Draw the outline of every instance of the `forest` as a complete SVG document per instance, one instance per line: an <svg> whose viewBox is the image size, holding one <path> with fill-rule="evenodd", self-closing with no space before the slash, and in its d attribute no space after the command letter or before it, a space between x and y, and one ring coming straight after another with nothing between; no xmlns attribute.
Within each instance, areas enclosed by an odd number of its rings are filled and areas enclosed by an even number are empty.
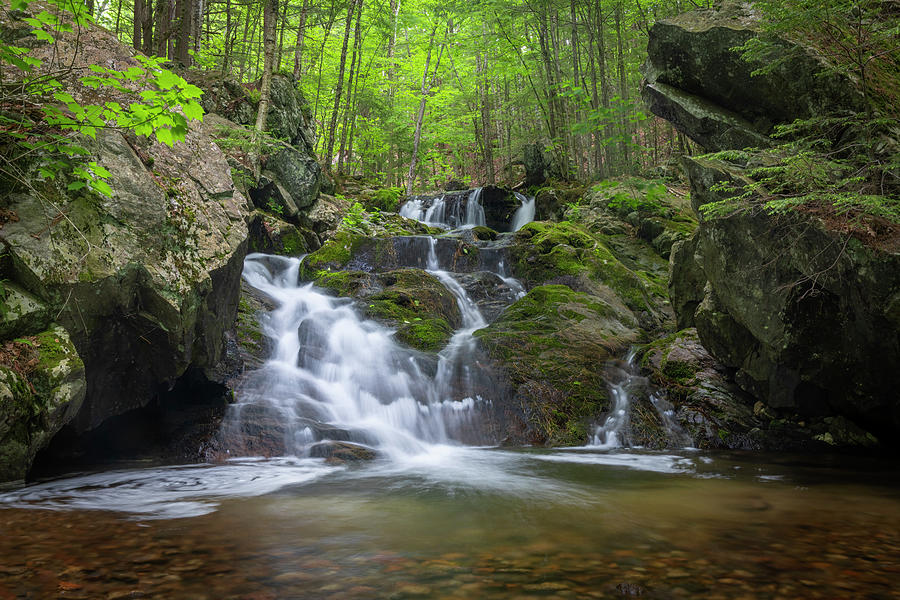
<svg viewBox="0 0 900 600"><path fill-rule="evenodd" d="M473 185L513 180L525 146L538 141L551 151L559 177L592 180L627 173L644 172L685 150L690 142L662 120L648 115L641 104L639 88L648 30L655 20L709 4L677 0L552 0L457 2L353 0L298 1L109 0L89 7L98 22L137 49L204 72L211 78L234 78L258 94L268 59L273 71L294 75L308 100L317 129L316 153L329 171L341 176L357 175L412 189L433 189L452 179Z"/></svg>

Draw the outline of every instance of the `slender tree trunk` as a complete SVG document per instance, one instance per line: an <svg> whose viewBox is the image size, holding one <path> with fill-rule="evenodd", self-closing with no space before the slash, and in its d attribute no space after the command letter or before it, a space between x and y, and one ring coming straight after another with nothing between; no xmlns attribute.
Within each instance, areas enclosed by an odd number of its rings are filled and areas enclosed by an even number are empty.
<svg viewBox="0 0 900 600"><path fill-rule="evenodd" d="M246 67L249 61L249 56L248 33L250 36L250 40L252 41L251 24L254 18L253 11L250 6L247 6L247 11L242 38L241 47L241 60L239 70L238 80L243 81Z"/></svg>
<svg viewBox="0 0 900 600"><path fill-rule="evenodd" d="M354 35L354 42L351 60L350 70L348 76L348 86L342 122L340 143L338 157L338 163L337 170L339 174L343 174L344 160L344 153L345 153L354 92L355 73L360 69L361 57L360 53L361 39L361 17L363 4L362 0L357 0L357 6Z"/></svg>
<svg viewBox="0 0 900 600"><path fill-rule="evenodd" d="M491 120L490 116L491 108L491 102L487 74L487 57L476 53L476 70L477 82L479 89L480 101L482 144L481 142L485 171L485 183L491 185L495 184L496 176L493 161ZM487 29L483 23L482 28L483 38L487 40Z"/></svg>
<svg viewBox="0 0 900 600"><path fill-rule="evenodd" d="M346 58L353 15L355 11L356 3L361 0L352 0L348 8L339 67L339 71L333 107L328 132L328 140L325 155L325 165L326 171L330 174L332 170L331 167L335 142L337 123L341 97L343 90L343 81L345 73L346 63Z"/></svg>
<svg viewBox="0 0 900 600"><path fill-rule="evenodd" d="M284 37L286 27L288 7L289 3L288 0L284 0L282 13L280 19L277 50L275 54L273 71L278 73L281 69L283 53Z"/></svg>
<svg viewBox="0 0 900 600"><path fill-rule="evenodd" d="M304 0L301 11L299 23L297 31L297 39L295 47L293 73L295 79L300 80L302 73L302 58L305 39L305 31L307 16L309 8L309 0Z"/></svg>
<svg viewBox="0 0 900 600"><path fill-rule="evenodd" d="M199 53L201 48L202 30L203 17L205 8L204 0L191 0L193 12L192 13L190 34L190 38L192 43L192 48L195 53Z"/></svg>
<svg viewBox="0 0 900 600"><path fill-rule="evenodd" d="M169 9L167 0L157 0L155 11L156 20L155 37L155 55L166 58L168 56L167 49L170 23L169 14Z"/></svg>
<svg viewBox="0 0 900 600"><path fill-rule="evenodd" d="M232 30L231 7L231 0L226 0L226 25L222 69L222 74L227 77L229 74L229 66L232 49L232 38L233 34Z"/></svg>
<svg viewBox="0 0 900 600"><path fill-rule="evenodd" d="M624 51L622 25L623 9L622 4L620 1L616 6L614 17L617 37L617 63L619 79L619 92L624 105L627 105L629 98L629 92L627 87L626 74L624 64ZM628 115L623 112L621 120L621 124L623 140L621 145L624 163L625 172L631 172L631 133L628 119Z"/></svg>
<svg viewBox="0 0 900 600"><path fill-rule="evenodd" d="M258 145L260 136L265 128L270 103L272 75L276 40L276 23L278 11L277 0L263 0L263 32L264 60L260 92L260 100L253 134L252 153L252 164L255 178L258 178L260 170Z"/></svg>
<svg viewBox="0 0 900 600"><path fill-rule="evenodd" d="M573 87L578 88L581 84L580 61L580 51L578 37L578 23L575 0L570 0L571 36L572 41L571 46L573 69ZM581 150L581 138L580 134L572 133L573 151L573 155L578 174L583 178L586 172ZM577 123L581 121L581 115L579 107L580 97L574 97L573 108L574 122Z"/></svg>
<svg viewBox="0 0 900 600"><path fill-rule="evenodd" d="M610 101L610 91L607 74L605 34L605 21L603 13L601 0L597 0L597 19L598 45L598 65L600 77L601 95L601 100L605 115L609 115L611 106ZM608 120L604 125L604 150L605 166L603 170L607 175L612 174L612 146L606 141L613 137L612 130L612 125Z"/></svg>
<svg viewBox="0 0 900 600"><path fill-rule="evenodd" d="M435 25L430 35L428 48L420 92L420 102L416 122L413 147L409 172L407 179L406 192L407 195L412 194L413 187L415 179L417 159L427 98L428 86L428 77L433 46L435 36L438 26Z"/></svg>

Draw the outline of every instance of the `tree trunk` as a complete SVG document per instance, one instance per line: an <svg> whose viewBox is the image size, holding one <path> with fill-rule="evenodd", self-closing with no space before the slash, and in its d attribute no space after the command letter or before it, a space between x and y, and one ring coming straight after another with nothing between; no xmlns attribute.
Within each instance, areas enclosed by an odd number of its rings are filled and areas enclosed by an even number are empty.
<svg viewBox="0 0 900 600"><path fill-rule="evenodd" d="M343 174L344 160L349 126L354 90L355 75L360 69L362 59L360 51L361 43L361 16L363 4L362 0L357 0L357 10L355 22L354 39L354 44L352 53L350 70L348 76L348 86L343 117L341 131L341 137L338 158L338 166L337 170L339 174Z"/></svg>
<svg viewBox="0 0 900 600"><path fill-rule="evenodd" d="M343 90L343 81L345 73L346 63L346 58L353 15L355 11L356 5L360 0L351 0L350 4L348 8L339 67L339 71L333 106L328 133L328 140L325 155L324 155L326 171L330 174L331 170L332 156L334 149L339 109Z"/></svg>
<svg viewBox="0 0 900 600"><path fill-rule="evenodd" d="M302 57L305 40L305 31L307 16L309 8L309 0L304 0L301 11L299 23L297 31L297 39L295 49L293 72L295 79L300 80L302 73Z"/></svg>
<svg viewBox="0 0 900 600"><path fill-rule="evenodd" d="M416 122L413 147L409 172L407 179L406 194L411 196L415 179L418 150L421 138L421 133L427 97L428 87L428 76L434 40L437 29L437 25L435 25L430 36L428 48L420 92L420 102Z"/></svg>
<svg viewBox="0 0 900 600"><path fill-rule="evenodd" d="M260 135L264 131L269 108L271 92L271 85L276 39L277 0L263 0L263 22L264 58L262 78L260 89L260 101L253 135L252 152L252 164L255 178L258 178L260 169L258 144Z"/></svg>
<svg viewBox="0 0 900 600"><path fill-rule="evenodd" d="M169 35L169 29L171 25L169 17L169 9L167 0L157 0L155 10L156 21L155 34L155 55L165 58L168 56L167 48Z"/></svg>
<svg viewBox="0 0 900 600"><path fill-rule="evenodd" d="M226 77L230 74L229 69L229 65L232 49L232 37L231 0L226 0L226 25L224 45L222 69L222 74Z"/></svg>
<svg viewBox="0 0 900 600"><path fill-rule="evenodd" d="M146 11L147 10L145 0L134 0L133 15L133 21L132 44L135 50L141 51L145 48L142 42L142 38L144 23L147 18Z"/></svg>
<svg viewBox="0 0 900 600"><path fill-rule="evenodd" d="M199 3L200 0L176 0L177 22L175 59L183 65L190 66L191 62L191 57L189 53L191 46L191 38L193 27L192 21L194 12L192 2Z"/></svg>
<svg viewBox="0 0 900 600"><path fill-rule="evenodd" d="M624 51L622 27L622 3L620 2L616 5L615 14L615 22L617 38L617 63L619 79L620 96L626 106L629 99L624 62ZM621 120L621 124L623 139L621 146L623 157L625 172L631 172L631 135L627 113L623 112Z"/></svg>

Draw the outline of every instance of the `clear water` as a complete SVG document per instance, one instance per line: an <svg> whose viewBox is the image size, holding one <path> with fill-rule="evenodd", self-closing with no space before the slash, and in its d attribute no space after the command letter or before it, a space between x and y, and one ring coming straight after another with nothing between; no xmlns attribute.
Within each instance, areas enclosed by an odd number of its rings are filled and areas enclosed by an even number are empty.
<svg viewBox="0 0 900 600"><path fill-rule="evenodd" d="M379 461L353 466L329 465L318 459L237 460L225 464L122 470L47 482L4 495L0 518L0 597L129 597L213 599L290 598L618 598L628 590L653 598L896 598L900 566L900 498L896 466L865 461L835 463L823 458L584 450L518 450L433 446L429 452L401 461Z"/></svg>
<svg viewBox="0 0 900 600"><path fill-rule="evenodd" d="M271 600L285 598L619 598L630 595L652 598L900 598L900 473L892 461L703 453L687 450L660 453L626 448L628 394L641 381L625 363L612 385L617 408L597 431L593 446L558 450L477 446L468 438L483 422L481 408L491 400L465 393L465 385L478 377L472 334L485 320L453 274L441 269L432 244L426 266L453 294L463 315L462 324L430 370L424 357L395 343L390 329L361 318L348 300L333 298L297 280L298 260L258 255L247 258L245 279L278 304L263 324L274 348L269 362L247 378L223 436L244 435L243 418L260 406L272 412L284 457L243 456L215 464L174 466L136 465L46 481L0 493L0 598L155 598ZM310 457L309 448L335 436L376 450L376 460L344 463ZM656 397L653 403L665 416L665 400Z"/></svg>

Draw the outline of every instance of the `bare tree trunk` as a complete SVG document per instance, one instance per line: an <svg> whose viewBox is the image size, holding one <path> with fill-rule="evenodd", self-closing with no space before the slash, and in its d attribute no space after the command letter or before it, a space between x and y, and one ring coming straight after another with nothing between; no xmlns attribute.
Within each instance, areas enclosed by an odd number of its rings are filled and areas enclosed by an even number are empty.
<svg viewBox="0 0 900 600"><path fill-rule="evenodd" d="M183 65L190 66L191 58L189 51L191 48L191 38L193 27L192 21L194 12L192 2L197 2L200 0L177 0L176 4L177 24L175 58Z"/></svg>
<svg viewBox="0 0 900 600"><path fill-rule="evenodd" d="M497 181L493 162L491 120L490 116L491 108L491 101L489 87L486 74L487 68L487 57L476 53L476 70L477 84L479 89L481 118L482 150L485 169L485 183L492 185ZM487 30L483 23L483 37L487 39Z"/></svg>
<svg viewBox="0 0 900 600"><path fill-rule="evenodd" d="M260 135L264 131L270 104L272 74L276 40L277 0L263 0L263 34L264 58L262 78L260 89L260 99L253 137L251 156L254 175L258 179L260 169L258 144Z"/></svg>
<svg viewBox="0 0 900 600"><path fill-rule="evenodd" d="M339 71L333 107L328 132L328 140L324 158L326 172L331 173L332 154L334 149L338 116L343 87L343 82L346 65L346 58L353 15L356 7L356 2L362 0L351 0L350 5L348 7L340 61Z"/></svg>
<svg viewBox="0 0 900 600"><path fill-rule="evenodd" d="M427 98L428 86L428 77L433 46L435 36L438 26L436 24L431 32L420 91L420 102L416 122L413 147L406 187L406 195L412 194L413 187L415 179L418 151L421 138L422 127Z"/></svg>
<svg viewBox="0 0 900 600"><path fill-rule="evenodd" d="M359 70L362 60L360 52L361 40L361 16L363 4L362 0L357 0L357 10L355 22L354 43L351 60L351 64L348 79L348 88L346 98L341 130L341 137L339 149L337 170L339 174L343 174L344 160L344 154L346 149L349 121L351 118L351 112L354 90L355 73Z"/></svg>
<svg viewBox="0 0 900 600"><path fill-rule="evenodd" d="M614 18L615 22L617 38L617 63L619 79L619 88L620 96L625 104L629 101L629 96L626 79L626 74L624 64L624 54L622 24L622 4L620 1L616 6ZM631 133L629 125L628 116L623 113L621 121L622 133L624 138L621 145L623 156L625 172L631 172Z"/></svg>
<svg viewBox="0 0 900 600"><path fill-rule="evenodd" d="M168 55L167 49L169 34L170 36L169 28L171 24L169 17L169 2L166 0L157 0L155 14L156 18L155 39L155 55L166 58Z"/></svg>
<svg viewBox="0 0 900 600"><path fill-rule="evenodd" d="M201 47L202 29L203 16L205 7L204 0L191 0L193 9L192 13L190 33L192 44L192 48L195 53L199 53Z"/></svg>
<svg viewBox="0 0 900 600"><path fill-rule="evenodd" d="M278 43L273 65L273 71L279 72L281 68L283 53L284 36L286 27L288 6L289 4L288 0L284 0L282 13L281 13L278 37Z"/></svg>
<svg viewBox="0 0 900 600"><path fill-rule="evenodd" d="M222 74L227 77L229 74L229 66L232 48L232 38L233 34L232 30L231 7L231 0L226 0L226 24L224 50L223 55Z"/></svg>
<svg viewBox="0 0 900 600"><path fill-rule="evenodd" d="M299 23L297 31L297 39L295 48L293 72L294 78L299 80L302 74L302 57L305 39L305 31L306 23L309 7L309 0L304 0L301 11Z"/></svg>
<svg viewBox="0 0 900 600"><path fill-rule="evenodd" d="M144 49L144 45L142 42L142 37L144 24L147 19L147 8L145 0L134 0L133 13L133 21L132 44L135 50L140 51Z"/></svg>

